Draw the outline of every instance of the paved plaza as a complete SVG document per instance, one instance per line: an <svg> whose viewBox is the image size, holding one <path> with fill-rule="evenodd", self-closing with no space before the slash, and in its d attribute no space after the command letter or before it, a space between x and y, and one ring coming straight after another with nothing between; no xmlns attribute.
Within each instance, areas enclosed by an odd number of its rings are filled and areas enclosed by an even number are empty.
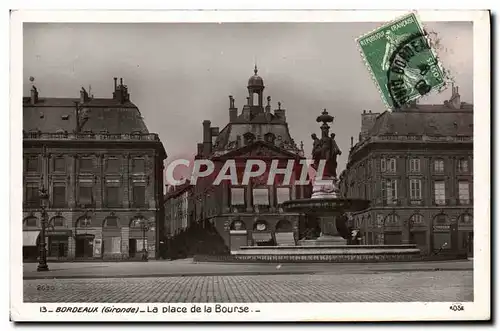
<svg viewBox="0 0 500 331"><path fill-rule="evenodd" d="M348 273L353 274L383 272L417 271L452 270L473 270L473 262L466 260L431 262L396 262L360 263L285 263L281 264L269 263L196 263L191 259L167 261L152 260L148 262L71 262L59 263L49 262L50 272L36 272L37 263L23 263L23 279L58 278L128 278L192 276L247 275L292 274L313 274L322 273L343 274Z"/></svg>
<svg viewBox="0 0 500 331"><path fill-rule="evenodd" d="M460 302L473 301L473 270L442 270L440 271L413 271L354 273L347 271L342 273L328 272L309 274L225 275L203 276L128 278L37 279L24 279L24 302L31 302L148 302L179 303L202 302L382 302L455 301Z"/></svg>

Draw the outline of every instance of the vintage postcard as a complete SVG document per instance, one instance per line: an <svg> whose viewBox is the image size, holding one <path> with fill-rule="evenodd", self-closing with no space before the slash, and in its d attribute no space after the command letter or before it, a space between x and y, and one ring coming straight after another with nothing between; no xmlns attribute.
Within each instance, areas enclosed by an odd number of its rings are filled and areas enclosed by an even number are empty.
<svg viewBox="0 0 500 331"><path fill-rule="evenodd" d="M490 110L490 20L488 11L356 11L113 11L16 11L11 14L11 231L10 235L11 319L17 321L375 321L488 320L490 316Z"/></svg>

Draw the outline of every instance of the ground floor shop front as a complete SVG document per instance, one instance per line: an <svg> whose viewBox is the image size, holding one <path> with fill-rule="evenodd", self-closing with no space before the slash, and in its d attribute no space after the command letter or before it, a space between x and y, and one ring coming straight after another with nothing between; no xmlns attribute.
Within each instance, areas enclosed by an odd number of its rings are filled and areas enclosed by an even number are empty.
<svg viewBox="0 0 500 331"><path fill-rule="evenodd" d="M350 221L353 228L359 229L359 244L378 245L416 244L423 254L429 255L436 254L445 254L449 252L456 252L465 253L469 256L473 256L474 239L473 226L473 209L449 208L445 209L427 208L416 210L406 208L394 209L374 209L354 214Z"/></svg>
<svg viewBox="0 0 500 331"><path fill-rule="evenodd" d="M49 215L45 233L45 244L48 260L119 260L142 259L144 254L151 258L156 258L157 244L157 230L153 218L147 218L141 215L134 216L130 219L122 218L114 214L103 216L101 221L98 213L82 215L72 222L72 215ZM23 227L23 260L28 261L37 260L40 255L41 220L32 215L28 215L24 220Z"/></svg>

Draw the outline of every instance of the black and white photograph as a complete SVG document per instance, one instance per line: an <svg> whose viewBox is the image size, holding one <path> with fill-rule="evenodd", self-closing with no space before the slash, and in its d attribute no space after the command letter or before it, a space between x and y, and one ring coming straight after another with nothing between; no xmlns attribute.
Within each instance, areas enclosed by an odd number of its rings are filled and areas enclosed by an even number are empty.
<svg viewBox="0 0 500 331"><path fill-rule="evenodd" d="M488 319L490 315L490 205L489 186L490 103L489 52L477 52L490 48L488 11L407 11L388 11L256 12L163 12L151 22L146 11L133 15L68 12L51 20L50 12L13 15L11 61L11 316L14 321L188 321L421 320Z"/></svg>

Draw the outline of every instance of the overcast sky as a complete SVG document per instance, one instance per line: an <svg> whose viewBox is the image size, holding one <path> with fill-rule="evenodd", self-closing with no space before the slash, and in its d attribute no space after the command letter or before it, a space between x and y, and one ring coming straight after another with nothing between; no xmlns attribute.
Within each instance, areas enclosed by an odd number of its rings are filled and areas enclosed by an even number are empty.
<svg viewBox="0 0 500 331"><path fill-rule="evenodd" d="M196 152L196 143L202 141L202 121L206 119L222 129L228 122L229 95L236 97L235 105L241 110L247 95L246 86L256 60L265 85L264 96L271 95L274 110L279 100L287 111L287 118L292 136L298 145L302 139L309 155L312 132L321 133L315 119L325 107L335 119L330 132L335 132L338 143L343 152L339 160L339 170L344 169L352 135L357 142L363 109L381 112L385 108L356 47L355 38L378 27L381 23L285 23L167 24L31 24L24 25L24 95L28 97L30 86L29 77L33 76L41 97L79 97L79 89L91 85L94 97L112 97L114 77L122 77L128 86L132 101L139 107L150 132L158 132L170 159L193 156ZM472 72L473 64L472 23L456 22L438 23L424 22L426 28L437 33L440 43L439 55L445 68L451 71L463 101L473 103ZM441 103L452 94L449 90L421 99L420 103Z"/></svg>

